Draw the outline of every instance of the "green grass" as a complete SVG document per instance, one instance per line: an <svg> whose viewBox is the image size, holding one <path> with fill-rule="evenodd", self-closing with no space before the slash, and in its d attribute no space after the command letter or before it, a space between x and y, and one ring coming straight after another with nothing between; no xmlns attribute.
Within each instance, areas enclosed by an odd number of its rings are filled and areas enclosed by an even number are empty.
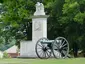
<svg viewBox="0 0 85 64"><path fill-rule="evenodd" d="M85 58L72 58L70 59L0 59L0 64L85 64Z"/></svg>

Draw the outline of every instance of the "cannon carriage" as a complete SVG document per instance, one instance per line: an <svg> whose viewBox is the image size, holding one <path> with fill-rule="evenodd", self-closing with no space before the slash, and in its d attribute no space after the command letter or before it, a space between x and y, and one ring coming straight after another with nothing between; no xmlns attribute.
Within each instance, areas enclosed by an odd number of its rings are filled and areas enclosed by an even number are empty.
<svg viewBox="0 0 85 64"><path fill-rule="evenodd" d="M35 51L38 57L42 59L46 59L44 58L48 59L47 58L55 56L53 57L58 58L66 58L68 56L69 50L69 45L67 40L63 37L58 37L54 40L49 40L46 38L40 38L37 42L35 47Z"/></svg>

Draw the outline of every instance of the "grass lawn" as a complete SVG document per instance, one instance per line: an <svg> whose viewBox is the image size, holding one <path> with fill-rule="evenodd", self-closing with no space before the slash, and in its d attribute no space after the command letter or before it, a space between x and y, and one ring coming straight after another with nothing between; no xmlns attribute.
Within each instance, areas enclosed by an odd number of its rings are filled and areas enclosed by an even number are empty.
<svg viewBox="0 0 85 64"><path fill-rule="evenodd" d="M85 58L71 58L69 59L0 59L0 64L85 64Z"/></svg>

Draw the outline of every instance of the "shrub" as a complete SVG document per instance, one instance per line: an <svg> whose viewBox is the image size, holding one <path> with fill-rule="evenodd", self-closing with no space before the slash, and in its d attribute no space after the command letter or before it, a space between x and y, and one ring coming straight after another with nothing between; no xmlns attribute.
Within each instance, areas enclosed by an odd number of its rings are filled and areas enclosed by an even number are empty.
<svg viewBox="0 0 85 64"><path fill-rule="evenodd" d="M3 58L11 58L8 53L4 52L3 54Z"/></svg>

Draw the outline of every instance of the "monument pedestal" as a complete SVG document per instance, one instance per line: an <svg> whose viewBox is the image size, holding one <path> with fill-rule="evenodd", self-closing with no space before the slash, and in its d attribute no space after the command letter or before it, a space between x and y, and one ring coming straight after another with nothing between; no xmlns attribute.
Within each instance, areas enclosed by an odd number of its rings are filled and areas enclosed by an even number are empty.
<svg viewBox="0 0 85 64"><path fill-rule="evenodd" d="M35 50L35 44L31 41L21 41L21 45L19 46L21 46L20 53L20 57L26 57L24 58L28 57L31 58L29 57L33 58L38 56L36 55Z"/></svg>

